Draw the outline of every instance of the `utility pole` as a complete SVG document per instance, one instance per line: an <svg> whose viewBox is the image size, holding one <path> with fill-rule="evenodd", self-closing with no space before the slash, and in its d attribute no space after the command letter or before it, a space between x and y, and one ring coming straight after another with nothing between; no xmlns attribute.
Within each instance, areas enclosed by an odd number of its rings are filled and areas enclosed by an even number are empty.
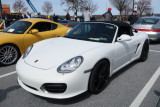
<svg viewBox="0 0 160 107"><path fill-rule="evenodd" d="M2 15L3 17L2 12L2 5L1 0L0 1L0 8L1 18L3 21L3 18Z"/></svg>
<svg viewBox="0 0 160 107"><path fill-rule="evenodd" d="M104 11L107 11L107 1L106 4L106 10Z"/></svg>
<svg viewBox="0 0 160 107"><path fill-rule="evenodd" d="M133 1L133 12L134 10L134 0Z"/></svg>

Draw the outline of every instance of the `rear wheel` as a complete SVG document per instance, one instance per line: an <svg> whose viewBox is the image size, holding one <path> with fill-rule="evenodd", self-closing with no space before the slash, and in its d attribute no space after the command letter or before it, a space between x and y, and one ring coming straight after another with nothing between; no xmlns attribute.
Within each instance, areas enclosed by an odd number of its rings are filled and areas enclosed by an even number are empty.
<svg viewBox="0 0 160 107"><path fill-rule="evenodd" d="M91 76L90 74L89 87L89 91L94 94L98 94L99 93L105 88L106 82L108 78L109 74L108 76L109 72L109 62L105 60L102 60L96 64L92 71Z"/></svg>
<svg viewBox="0 0 160 107"><path fill-rule="evenodd" d="M141 53L139 60L141 62L143 62L147 60L149 51L149 43L147 39L144 43Z"/></svg>
<svg viewBox="0 0 160 107"><path fill-rule="evenodd" d="M20 54L19 50L16 46L8 44L6 45L2 45L0 48L0 65L8 66L9 65L16 63L20 56Z"/></svg>

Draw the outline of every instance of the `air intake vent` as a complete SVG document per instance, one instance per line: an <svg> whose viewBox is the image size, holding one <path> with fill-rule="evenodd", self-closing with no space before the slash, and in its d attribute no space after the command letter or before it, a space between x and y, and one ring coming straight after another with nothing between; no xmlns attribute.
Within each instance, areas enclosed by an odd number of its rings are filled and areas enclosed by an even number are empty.
<svg viewBox="0 0 160 107"><path fill-rule="evenodd" d="M68 86L64 83L44 83L46 84L42 85L41 89L43 90L41 91L52 93L64 93L66 91L67 87Z"/></svg>

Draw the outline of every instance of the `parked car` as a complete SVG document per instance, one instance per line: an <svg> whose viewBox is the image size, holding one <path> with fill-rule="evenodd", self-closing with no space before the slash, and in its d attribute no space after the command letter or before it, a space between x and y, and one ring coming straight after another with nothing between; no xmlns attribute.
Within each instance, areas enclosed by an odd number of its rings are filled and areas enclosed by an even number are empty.
<svg viewBox="0 0 160 107"><path fill-rule="evenodd" d="M112 19L115 21L123 21L127 20L126 17L121 17L121 19L119 18Z"/></svg>
<svg viewBox="0 0 160 107"><path fill-rule="evenodd" d="M5 20L0 20L0 31L4 30L4 26Z"/></svg>
<svg viewBox="0 0 160 107"><path fill-rule="evenodd" d="M63 18L58 16L55 16L51 18L51 20L57 22L58 23L66 19Z"/></svg>
<svg viewBox="0 0 160 107"><path fill-rule="evenodd" d="M59 22L59 23L68 27L71 27L72 28L79 24L80 22L75 21L71 20L63 20Z"/></svg>
<svg viewBox="0 0 160 107"><path fill-rule="evenodd" d="M142 32L132 32L132 28L129 24L122 22L86 22L78 25L72 29L67 33L65 37L55 38L42 41L34 44L30 46L22 57L21 57L16 66L16 70L18 75L18 82L22 88L23 88L27 91L40 96L58 99L63 99L72 97L80 94L86 91L90 91L92 93L97 93L101 92L105 85L107 80L116 72L135 60L144 61L147 59L149 50L149 39L147 34Z"/></svg>
<svg viewBox="0 0 160 107"><path fill-rule="evenodd" d="M134 23L132 27L138 31L142 31L147 33L149 36L150 40L155 41L160 40L160 17L142 17L144 18L140 18L135 24Z"/></svg>
<svg viewBox="0 0 160 107"><path fill-rule="evenodd" d="M67 31L71 29L67 27L49 20L41 19L23 19L18 21L17 21L13 24L7 28L0 32L0 65L9 65L14 64L25 51L29 46L38 41L50 38L64 36L67 32Z"/></svg>

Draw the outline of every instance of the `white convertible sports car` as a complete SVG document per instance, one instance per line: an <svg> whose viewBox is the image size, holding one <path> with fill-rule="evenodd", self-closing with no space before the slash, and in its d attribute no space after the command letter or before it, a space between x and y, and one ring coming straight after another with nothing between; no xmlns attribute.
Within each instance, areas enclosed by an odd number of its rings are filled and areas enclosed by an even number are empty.
<svg viewBox="0 0 160 107"><path fill-rule="evenodd" d="M34 94L45 97L59 99L63 99L72 97L88 91L92 93L99 93L104 86L108 78L110 77L119 70L135 60L144 61L147 59L149 50L149 39L147 34L143 32L132 31L132 29L129 24L122 22L86 22L80 24L68 32L65 37L55 38L46 40L36 43L28 48L24 55L21 57L16 66L16 70L18 75L18 82L22 88Z"/></svg>

